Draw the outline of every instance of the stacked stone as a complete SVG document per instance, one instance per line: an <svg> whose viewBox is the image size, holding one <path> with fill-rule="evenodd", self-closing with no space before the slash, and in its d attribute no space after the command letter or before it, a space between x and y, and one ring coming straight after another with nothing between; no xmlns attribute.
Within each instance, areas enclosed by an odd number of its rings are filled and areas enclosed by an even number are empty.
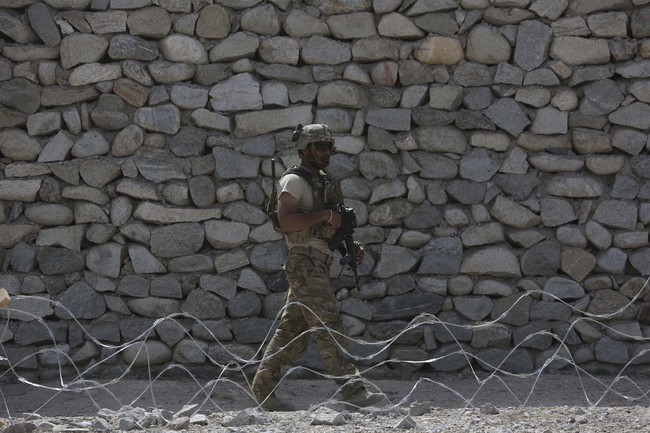
<svg viewBox="0 0 650 433"><path fill-rule="evenodd" d="M289 138L295 124L328 123L337 137L337 152L329 171L341 181L347 205L355 209L359 226L355 234L368 248L358 291L349 270L332 269L346 324L351 336L392 345L366 362L391 360L395 369L453 371L473 365L490 370L497 366L518 372L572 363L603 368L644 363L646 327L642 289L650 272L648 136L650 125L650 0L165 0L0 0L0 264L0 283L14 298L10 310L0 310L4 319L3 350L18 370L39 372L107 362L124 364L223 364L253 355L282 307L284 242L261 209L272 188L272 156L278 173L298 160ZM353 345L354 354L370 355L382 346ZM114 346L139 340L116 355ZM311 351L302 362L319 365Z"/></svg>

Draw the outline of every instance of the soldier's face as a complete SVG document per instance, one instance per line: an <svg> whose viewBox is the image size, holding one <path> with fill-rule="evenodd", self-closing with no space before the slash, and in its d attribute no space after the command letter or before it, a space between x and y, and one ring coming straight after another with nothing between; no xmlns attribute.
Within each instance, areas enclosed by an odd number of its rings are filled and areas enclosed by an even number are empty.
<svg viewBox="0 0 650 433"><path fill-rule="evenodd" d="M319 169L323 169L329 165L330 157L333 153L334 147L334 143L331 141L324 141L320 142L316 142L312 143L307 147L308 155L308 159L311 164L315 167Z"/></svg>

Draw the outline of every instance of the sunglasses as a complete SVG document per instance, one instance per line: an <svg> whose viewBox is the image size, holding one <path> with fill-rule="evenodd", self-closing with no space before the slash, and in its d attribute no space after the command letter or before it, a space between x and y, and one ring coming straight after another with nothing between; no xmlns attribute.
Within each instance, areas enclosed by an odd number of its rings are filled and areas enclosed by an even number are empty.
<svg viewBox="0 0 650 433"><path fill-rule="evenodd" d="M328 150L332 151L335 144L331 141L322 141L320 142L314 142L312 143L317 151L324 151Z"/></svg>

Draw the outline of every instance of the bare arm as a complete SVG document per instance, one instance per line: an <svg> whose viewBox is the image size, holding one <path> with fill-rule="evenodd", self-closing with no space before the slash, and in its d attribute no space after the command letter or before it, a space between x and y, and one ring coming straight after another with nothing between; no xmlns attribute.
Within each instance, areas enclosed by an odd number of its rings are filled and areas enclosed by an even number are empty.
<svg viewBox="0 0 650 433"><path fill-rule="evenodd" d="M299 212L299 201L287 192L283 192L279 197L277 209L279 222L283 232L295 232L305 230L321 222L327 222L332 228L336 229L340 226L341 220L340 214L334 210L324 209L309 213Z"/></svg>

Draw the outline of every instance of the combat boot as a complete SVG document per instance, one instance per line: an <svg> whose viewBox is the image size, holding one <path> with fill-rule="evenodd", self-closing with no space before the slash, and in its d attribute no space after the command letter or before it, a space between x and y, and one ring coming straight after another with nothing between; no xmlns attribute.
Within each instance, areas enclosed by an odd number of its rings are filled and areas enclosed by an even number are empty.
<svg viewBox="0 0 650 433"><path fill-rule="evenodd" d="M359 387L355 392L342 396L344 401L348 404L359 408L363 408L371 406L379 407L383 407L390 404L390 402L384 393L378 392L371 392L365 387Z"/></svg>
<svg viewBox="0 0 650 433"><path fill-rule="evenodd" d="M260 406L268 411L276 412L289 412L296 411L295 406L288 402L279 398L275 393L271 393L265 400L261 400Z"/></svg>

